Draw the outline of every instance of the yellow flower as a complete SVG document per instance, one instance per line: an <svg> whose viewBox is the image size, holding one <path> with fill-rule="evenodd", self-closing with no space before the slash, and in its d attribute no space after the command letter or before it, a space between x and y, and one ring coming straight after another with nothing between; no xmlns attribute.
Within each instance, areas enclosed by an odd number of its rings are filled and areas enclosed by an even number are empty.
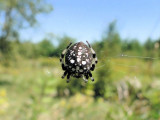
<svg viewBox="0 0 160 120"><path fill-rule="evenodd" d="M0 90L0 97L6 97L6 91L4 90Z"/></svg>
<svg viewBox="0 0 160 120"><path fill-rule="evenodd" d="M66 104L66 102L63 98L60 103L60 104L63 108Z"/></svg>
<svg viewBox="0 0 160 120"><path fill-rule="evenodd" d="M6 90L0 90L0 114L4 114L6 112L9 105L6 97Z"/></svg>

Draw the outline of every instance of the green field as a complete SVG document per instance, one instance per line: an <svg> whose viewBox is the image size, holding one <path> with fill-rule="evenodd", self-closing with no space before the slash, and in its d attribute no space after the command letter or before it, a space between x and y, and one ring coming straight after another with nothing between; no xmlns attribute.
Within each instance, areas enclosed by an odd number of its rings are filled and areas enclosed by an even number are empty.
<svg viewBox="0 0 160 120"><path fill-rule="evenodd" d="M139 0L131 1L110 1L106 0L100 1L87 1L43 0L0 0L0 120L160 120L160 56L159 13L158 1L143 1ZM90 72L92 72L95 81L93 82L89 79L87 84L83 79L71 78L69 83L66 83L66 79L61 78L64 73L61 66L62 59L58 59L64 55L64 64L68 66L70 60L69 68L73 66L86 76L92 76ZM68 76L75 69L67 69ZM82 66L76 66L82 61ZM94 64L96 64L95 71L94 68ZM96 56L98 59L98 65L97 62Z"/></svg>
<svg viewBox="0 0 160 120"><path fill-rule="evenodd" d="M150 61L146 61L139 59L121 59L123 58L115 59L111 58L109 62L107 58L105 58L105 62L99 61L97 68L93 73L93 75L95 78L95 82L84 83L83 79L72 79L68 85L65 80L61 78L62 72L58 58L40 58L38 59L20 59L15 61L10 62L7 66L3 64L0 65L0 119L3 120L98 120L96 119L103 120L156 120L160 119L160 74L159 72L160 64L158 60ZM104 96L95 97L96 91L96 87L104 83L105 91L101 91L102 93L104 92ZM107 76L106 71L109 76Z"/></svg>

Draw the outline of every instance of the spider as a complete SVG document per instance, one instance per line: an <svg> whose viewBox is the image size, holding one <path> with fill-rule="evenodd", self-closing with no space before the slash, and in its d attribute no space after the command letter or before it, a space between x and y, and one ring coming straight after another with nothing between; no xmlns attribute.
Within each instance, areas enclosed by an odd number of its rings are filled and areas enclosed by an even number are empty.
<svg viewBox="0 0 160 120"><path fill-rule="evenodd" d="M64 49L61 55L60 60L62 68L64 71L64 75L63 73L62 79L64 79L67 74L67 84L70 80L70 76L78 78L83 78L84 81L87 82L89 77L90 77L92 81L94 81L94 77L93 79L91 71L94 71L95 67L95 66L98 62L95 51L93 49L89 43L90 42L86 41L88 45L88 46L82 42L79 42L72 45L72 43L69 44L66 49ZM65 61L64 59L65 57Z"/></svg>

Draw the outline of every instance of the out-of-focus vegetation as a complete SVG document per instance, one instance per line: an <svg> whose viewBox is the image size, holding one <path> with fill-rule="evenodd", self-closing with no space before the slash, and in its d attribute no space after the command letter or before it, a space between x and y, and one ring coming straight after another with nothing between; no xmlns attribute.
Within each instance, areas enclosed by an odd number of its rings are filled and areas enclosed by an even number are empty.
<svg viewBox="0 0 160 120"><path fill-rule="evenodd" d="M116 29L116 22L111 23L103 34L101 39L92 43L92 45L97 54L99 61L93 74L95 81L86 83L81 79L72 78L70 83L68 85L65 80L61 79L63 72L60 65L59 58L60 53L66 48L70 41L76 42L76 39L66 36L59 38L50 39L48 38L42 38L42 41L35 43L28 41L22 41L19 37L11 36L14 35L18 36L17 28L19 24L12 24L13 21L24 19L32 25L36 19L33 17L35 14L44 12L41 5L42 0L37 0L38 3L27 0L22 5L30 7L32 14L25 13L25 7L21 6L21 1L15 0L11 2L0 1L0 10L3 11L6 16L5 26L0 26L0 79L0 119L5 120L19 119L22 120L78 120L76 119L85 120L94 120L98 119L103 120L124 120L122 119L131 120L156 120L160 119L160 71L159 73L160 64L159 60L160 54L160 40L153 40L149 39L143 44L136 39L122 39L118 32ZM14 12L18 12L19 19L14 17ZM55 45L55 40L57 40L59 45ZM51 9L46 6L45 10ZM12 10L13 8L16 8L13 13ZM34 20L28 19L28 17ZM38 4L39 6L34 6Z"/></svg>

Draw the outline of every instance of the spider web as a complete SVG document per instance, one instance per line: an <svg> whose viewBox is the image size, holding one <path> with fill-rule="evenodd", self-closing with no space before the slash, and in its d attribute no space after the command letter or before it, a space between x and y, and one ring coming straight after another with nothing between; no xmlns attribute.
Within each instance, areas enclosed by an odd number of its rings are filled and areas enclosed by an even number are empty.
<svg viewBox="0 0 160 120"><path fill-rule="evenodd" d="M135 70L141 69L139 68L141 67L136 64L130 65L118 63L115 62L111 59L118 59L122 58L121 59L125 58L126 60L126 58L129 59L133 59L137 58L135 59L151 60L151 61L160 60L160 57L156 57L144 56L135 56L125 54L121 54L114 56L110 56L102 58L108 63L105 63L101 65L96 67L95 70L96 71L101 68L106 66L108 64L116 66L125 67L130 68L134 68L134 70L134 71L132 69L131 71L134 72ZM107 70L108 72L111 71L120 73L127 74L127 72L122 71L124 70L119 70L112 68L111 68ZM136 72L134 78L135 79L137 79ZM98 61L101 62L101 61L102 60Z"/></svg>
<svg viewBox="0 0 160 120"><path fill-rule="evenodd" d="M135 58L142 59L155 60L159 60L160 58L160 57L155 58L153 57L137 56L131 56L123 54L120 55L108 57L104 57L107 59L107 58L111 58L106 61L110 61L110 59L115 58ZM136 65L132 65L134 66L130 65L123 64L119 64L113 63L116 65L127 67L131 67L138 68L138 66ZM104 64L96 68L97 69L105 66L107 64Z"/></svg>
<svg viewBox="0 0 160 120"><path fill-rule="evenodd" d="M160 60L160 57L156 57L144 56L136 56L124 54L117 54L119 55L111 56L103 57L103 58L99 60L99 64L103 59L105 62L108 62L98 66L97 64L94 71L96 71L100 69L101 68L106 67L107 64L109 64L115 66L119 66L123 68L134 68L134 71L132 69L133 73L136 69L137 70L141 67L136 64L130 65L129 65L122 63L124 64L120 63L117 63L112 60L113 59L125 59L123 58L127 59L131 59L131 60L136 58L137 59L150 60L154 61L155 60ZM122 70L118 70L113 68L110 68L106 71L111 71L120 73L125 74L126 74L128 73ZM60 56L62 50L63 52L63 50L62 48L60 51L55 54L59 56ZM60 75L58 76L62 76L63 72L63 70L61 74L61 72L56 74ZM59 63L59 67L61 70L61 65L59 61L58 65ZM50 74L49 70L47 70L48 72L48 74ZM135 74L135 78L137 78L136 76Z"/></svg>

